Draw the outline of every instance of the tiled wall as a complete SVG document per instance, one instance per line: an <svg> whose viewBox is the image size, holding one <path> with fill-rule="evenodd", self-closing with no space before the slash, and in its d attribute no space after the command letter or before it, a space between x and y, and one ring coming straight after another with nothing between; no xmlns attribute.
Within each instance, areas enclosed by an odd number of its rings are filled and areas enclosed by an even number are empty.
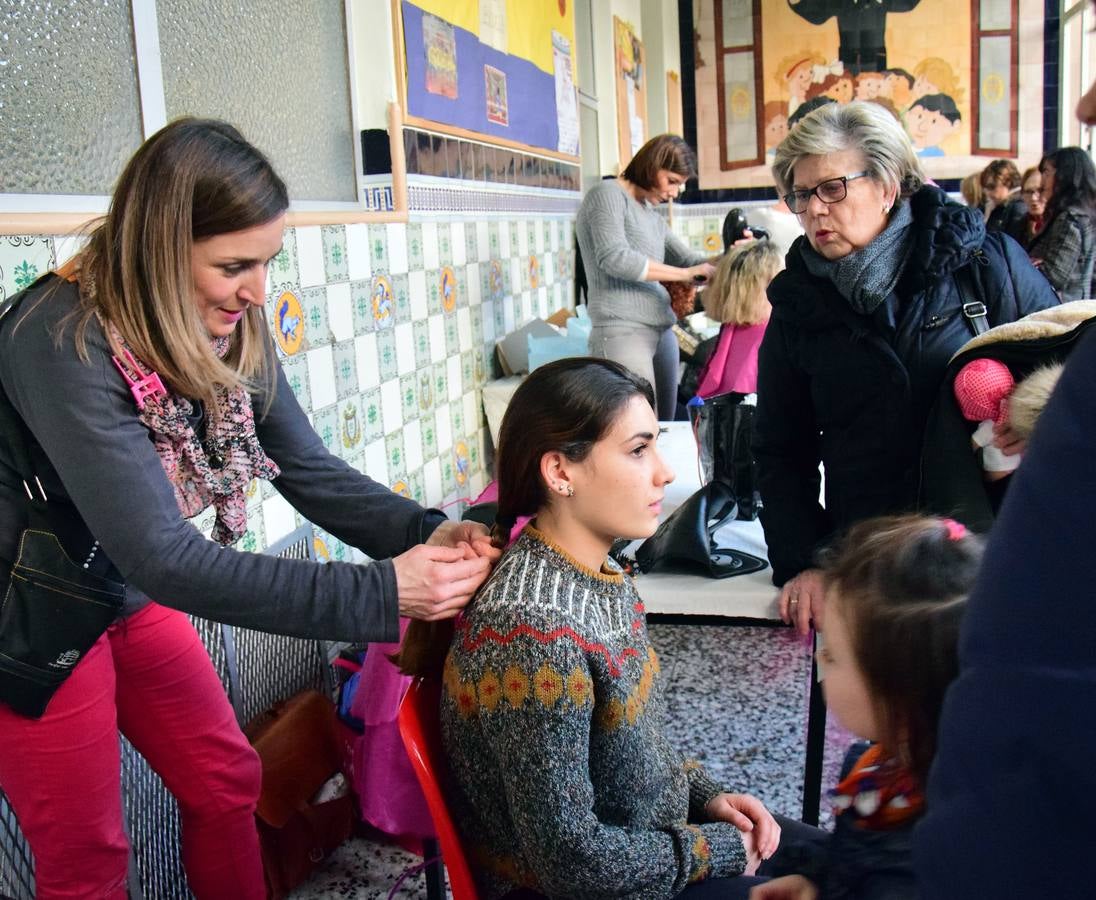
<svg viewBox="0 0 1096 900"><path fill-rule="evenodd" d="M486 485L485 450L489 441L479 391L495 372L494 342L530 319L572 304L572 217L487 217L475 221L425 220L402 224L315 226L287 229L283 250L272 263L266 309L290 385L328 448L373 478L431 507L475 496ZM0 237L0 296L8 296L72 253L76 245L66 238ZM267 484L252 486L248 532L238 545L245 550L260 550L301 524L298 514ZM330 535L318 531L317 552L335 559L357 559L355 552ZM209 510L196 523L206 530L213 524Z"/></svg>

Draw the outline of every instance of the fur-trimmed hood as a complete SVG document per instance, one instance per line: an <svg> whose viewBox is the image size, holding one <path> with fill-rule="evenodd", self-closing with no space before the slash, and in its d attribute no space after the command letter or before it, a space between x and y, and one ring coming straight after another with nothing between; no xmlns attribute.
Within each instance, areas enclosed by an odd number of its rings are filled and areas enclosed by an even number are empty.
<svg viewBox="0 0 1096 900"><path fill-rule="evenodd" d="M1058 336L1068 333L1085 321L1096 316L1096 300L1078 300L1034 312L1020 319L991 328L982 334L972 338L953 355L952 359L973 349L1007 341L1019 341Z"/></svg>

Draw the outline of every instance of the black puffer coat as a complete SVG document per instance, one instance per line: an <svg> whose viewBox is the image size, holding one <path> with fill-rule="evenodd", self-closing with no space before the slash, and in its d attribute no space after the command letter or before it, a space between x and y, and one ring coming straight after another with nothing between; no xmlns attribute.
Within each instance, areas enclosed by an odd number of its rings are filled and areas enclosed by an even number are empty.
<svg viewBox="0 0 1096 900"><path fill-rule="evenodd" d="M769 286L772 316L760 349L758 399L753 446L759 468L763 523L776 586L812 566L815 550L837 532L864 518L909 510L915 505L922 432L949 358L972 336L954 272L970 262L974 292L986 305L991 326L1058 303L1057 295L1014 240L999 233L986 233L980 213L948 200L942 190L927 185L911 197L915 247L893 294L870 315L856 314L830 281L810 275L800 254L803 236L788 253L787 268ZM825 509L819 504L820 461L825 469Z"/></svg>

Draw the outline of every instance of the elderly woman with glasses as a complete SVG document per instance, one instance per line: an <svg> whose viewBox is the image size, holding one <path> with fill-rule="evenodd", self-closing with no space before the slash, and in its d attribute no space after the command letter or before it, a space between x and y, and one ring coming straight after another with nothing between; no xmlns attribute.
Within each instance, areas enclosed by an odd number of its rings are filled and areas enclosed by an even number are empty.
<svg viewBox="0 0 1096 900"><path fill-rule="evenodd" d="M786 268L768 287L773 313L759 352L758 406L753 446L759 467L763 523L783 618L805 631L821 618L822 584L813 562L816 549L855 521L910 509L916 504L922 431L949 359L976 331L1058 303L1054 292L1014 241L985 229L982 215L927 183L905 130L882 108L869 102L827 105L807 115L777 148L773 172L778 188L806 231L787 254ZM820 504L820 462L825 474L825 504Z"/></svg>

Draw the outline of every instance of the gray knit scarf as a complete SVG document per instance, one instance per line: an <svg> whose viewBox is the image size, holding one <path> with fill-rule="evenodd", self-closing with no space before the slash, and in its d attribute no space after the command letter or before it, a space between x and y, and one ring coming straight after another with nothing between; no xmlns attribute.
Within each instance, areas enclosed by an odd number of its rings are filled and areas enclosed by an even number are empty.
<svg viewBox="0 0 1096 900"><path fill-rule="evenodd" d="M868 314L875 310L893 290L905 266L914 244L913 216L908 202L900 202L885 229L865 247L836 260L828 260L812 248L807 240L801 243L801 254L809 272L816 277L829 279L857 313Z"/></svg>

